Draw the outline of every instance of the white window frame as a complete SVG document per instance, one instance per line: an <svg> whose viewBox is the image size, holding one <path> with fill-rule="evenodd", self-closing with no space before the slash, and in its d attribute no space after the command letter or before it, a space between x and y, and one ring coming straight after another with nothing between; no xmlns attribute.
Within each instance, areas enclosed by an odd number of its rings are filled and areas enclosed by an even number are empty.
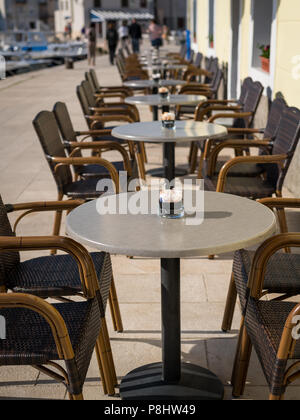
<svg viewBox="0 0 300 420"><path fill-rule="evenodd" d="M253 66L253 55L255 46L253 41L254 37L254 10L255 0L251 0L251 17L250 28L249 51L250 51L249 58L249 76L255 80L261 82L265 88L265 95L270 88L273 96L274 91L275 79L276 60L277 42L277 18L278 0L273 0L272 22L271 29L271 36L270 47L271 51L270 58L270 72L269 74L260 69Z"/></svg>
<svg viewBox="0 0 300 420"><path fill-rule="evenodd" d="M239 97L241 92L241 58L242 36L242 27L243 5L243 0L239 0L240 6L239 26L238 33L238 44L237 65L237 97ZM233 37L233 32L231 28L230 50L229 71L230 73L233 65L232 60ZM230 99L231 95L231 85L232 81L230 76L228 79L228 96Z"/></svg>

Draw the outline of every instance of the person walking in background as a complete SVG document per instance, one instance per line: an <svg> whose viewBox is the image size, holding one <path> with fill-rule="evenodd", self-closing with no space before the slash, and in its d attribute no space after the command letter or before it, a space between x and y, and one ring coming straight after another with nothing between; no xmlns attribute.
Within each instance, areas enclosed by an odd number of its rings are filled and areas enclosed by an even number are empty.
<svg viewBox="0 0 300 420"><path fill-rule="evenodd" d="M134 55L135 54L139 54L140 50L140 43L142 39L142 31L141 27L137 22L135 18L134 20L133 18L132 23L129 29L129 34L131 38L132 42L132 47Z"/></svg>
<svg viewBox="0 0 300 420"><path fill-rule="evenodd" d="M119 39L118 33L113 22L111 22L108 24L108 28L106 36L107 44L109 52L110 60L111 65L115 65L114 64L115 55Z"/></svg>
<svg viewBox="0 0 300 420"><path fill-rule="evenodd" d="M158 51L163 44L162 38L163 32L162 28L155 19L153 19L149 27L150 40L151 40L152 47L156 48Z"/></svg>
<svg viewBox="0 0 300 420"><path fill-rule="evenodd" d="M90 26L90 27L87 34L88 44L88 65L90 66L94 66L95 68L96 62L96 34L95 25L93 22Z"/></svg>
<svg viewBox="0 0 300 420"><path fill-rule="evenodd" d="M123 21L121 26L120 27L118 31L119 37L119 38L121 41L123 49L127 44L129 37L129 29L127 23L127 21Z"/></svg>

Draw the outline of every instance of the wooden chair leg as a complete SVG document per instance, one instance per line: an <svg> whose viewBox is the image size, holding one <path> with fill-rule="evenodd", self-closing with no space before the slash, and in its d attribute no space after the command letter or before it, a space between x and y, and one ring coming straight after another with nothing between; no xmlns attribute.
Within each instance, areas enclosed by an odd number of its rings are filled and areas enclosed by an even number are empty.
<svg viewBox="0 0 300 420"><path fill-rule="evenodd" d="M62 216L63 212L61 211L57 211L55 215L55 218L53 230L53 236L59 236L61 225L62 220ZM59 194L58 199L58 201L61 201L63 198L63 194ZM57 254L57 250L53 250L52 252L51 250L51 255L55 255Z"/></svg>
<svg viewBox="0 0 300 420"><path fill-rule="evenodd" d="M237 358L234 369L234 373L235 379L234 377L232 381L233 387L233 397L239 397L244 394L245 387L248 371L252 350L252 345L246 329L243 325L241 333L241 342L240 349L238 349Z"/></svg>
<svg viewBox="0 0 300 420"><path fill-rule="evenodd" d="M193 151L195 144L194 146L194 142L192 142L190 146L190 148L188 160L189 164L191 164Z"/></svg>
<svg viewBox="0 0 300 420"><path fill-rule="evenodd" d="M111 292L109 295L109 303L111 314L112 321L113 325L114 331L117 331L117 325L114 311L112 297Z"/></svg>
<svg viewBox="0 0 300 420"><path fill-rule="evenodd" d="M146 181L146 173L144 160L141 152L140 145L138 148L137 155L137 159L138 165L140 176L142 180Z"/></svg>
<svg viewBox="0 0 300 420"><path fill-rule="evenodd" d="M120 333L122 333L124 330L121 314L118 298L114 279L113 277L111 285L110 294L111 301L113 312L113 316L115 320L116 326L116 331Z"/></svg>
<svg viewBox="0 0 300 420"><path fill-rule="evenodd" d="M119 384L118 383L115 366L111 346L110 339L107 326L106 320L104 317L102 320L103 335L105 342L108 360L112 378L115 387Z"/></svg>
<svg viewBox="0 0 300 420"><path fill-rule="evenodd" d="M95 347L95 349L96 355L99 369L101 381L102 383L103 391L104 395L107 395L108 393L106 381L104 373L101 359L100 354L99 348L97 344Z"/></svg>
<svg viewBox="0 0 300 420"><path fill-rule="evenodd" d="M73 401L82 401L84 400L83 395L84 394L80 394L78 395L71 395Z"/></svg>
<svg viewBox="0 0 300 420"><path fill-rule="evenodd" d="M277 215L280 228L281 233L287 233L288 231L288 227L285 212L283 209L278 209L277 211ZM285 252L290 254L291 252L291 248L285 248Z"/></svg>
<svg viewBox="0 0 300 420"><path fill-rule="evenodd" d="M269 400L272 401L280 401L284 400L284 396L283 395L281 396L276 396L272 394L269 395Z"/></svg>
<svg viewBox="0 0 300 420"><path fill-rule="evenodd" d="M103 336L103 331L101 330L97 343L98 349L104 376L107 388L108 395L110 396L114 396L115 394L115 388L114 383L110 369L110 366L107 353L106 351L105 340Z"/></svg>
<svg viewBox="0 0 300 420"><path fill-rule="evenodd" d="M146 147L144 142L142 142L141 145L141 150L144 162L147 163L148 163L148 160L146 151Z"/></svg>
<svg viewBox="0 0 300 420"><path fill-rule="evenodd" d="M223 331L226 332L231 330L233 319L235 309L237 298L237 292L233 273L232 272L231 280L228 292L227 300L223 319L222 328Z"/></svg>
<svg viewBox="0 0 300 420"><path fill-rule="evenodd" d="M199 179L203 179L202 168L203 170L203 165L204 157L203 152L201 152L200 159L199 163L198 168L197 178Z"/></svg>
<svg viewBox="0 0 300 420"><path fill-rule="evenodd" d="M198 150L197 146L193 143L192 142L191 151L190 169L190 173L193 174L195 173L197 165Z"/></svg>

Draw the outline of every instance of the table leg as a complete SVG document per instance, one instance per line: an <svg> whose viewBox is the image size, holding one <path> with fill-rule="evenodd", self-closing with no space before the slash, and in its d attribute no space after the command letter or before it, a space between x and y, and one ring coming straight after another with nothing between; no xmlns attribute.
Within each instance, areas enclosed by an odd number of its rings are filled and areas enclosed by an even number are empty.
<svg viewBox="0 0 300 420"><path fill-rule="evenodd" d="M174 177L181 177L187 175L187 171L180 169L175 169L175 143L165 143L164 146L163 168L153 169L149 170L147 173L152 176L161 178L163 177L170 182L176 178ZM153 107L153 120L158 122L158 107ZM166 105L161 108L163 113L170 111L170 106Z"/></svg>
<svg viewBox="0 0 300 420"><path fill-rule="evenodd" d="M159 117L158 119L158 113L159 111L158 106L153 106L153 121L158 121Z"/></svg>
<svg viewBox="0 0 300 420"><path fill-rule="evenodd" d="M171 383L180 381L181 375L181 319L180 296L180 259L161 259L161 291L162 297L161 301L162 307L162 337L163 359L163 371L162 380Z"/></svg>
<svg viewBox="0 0 300 420"><path fill-rule="evenodd" d="M175 143L164 143L164 159L163 163L164 171L164 177L170 182L174 180L176 175L175 174Z"/></svg>
<svg viewBox="0 0 300 420"><path fill-rule="evenodd" d="M224 397L224 387L218 378L212 373L206 369L191 364L181 363L181 338L180 293L180 259L161 259L162 311L162 354L163 362L144 366L137 369L128 374L122 381L120 387L120 395L123 400L220 400Z"/></svg>

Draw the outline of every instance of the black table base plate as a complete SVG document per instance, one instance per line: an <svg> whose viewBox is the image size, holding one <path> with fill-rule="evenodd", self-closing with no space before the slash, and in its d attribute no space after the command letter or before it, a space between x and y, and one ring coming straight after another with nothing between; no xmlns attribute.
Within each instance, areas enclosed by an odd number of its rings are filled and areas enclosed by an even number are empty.
<svg viewBox="0 0 300 420"><path fill-rule="evenodd" d="M151 177L164 178L164 168L155 168L157 169L152 169L148 171L147 170L147 174L153 176ZM187 175L188 173L188 171L184 169L176 168L175 171L175 176L178 177L182 177Z"/></svg>
<svg viewBox="0 0 300 420"><path fill-rule="evenodd" d="M162 363L157 363L138 368L130 373L122 380L120 388L120 395L123 400L222 400L224 396L224 386L216 376L206 369L190 364L182 364L182 377L180 383L171 384L167 384L162 381Z"/></svg>

